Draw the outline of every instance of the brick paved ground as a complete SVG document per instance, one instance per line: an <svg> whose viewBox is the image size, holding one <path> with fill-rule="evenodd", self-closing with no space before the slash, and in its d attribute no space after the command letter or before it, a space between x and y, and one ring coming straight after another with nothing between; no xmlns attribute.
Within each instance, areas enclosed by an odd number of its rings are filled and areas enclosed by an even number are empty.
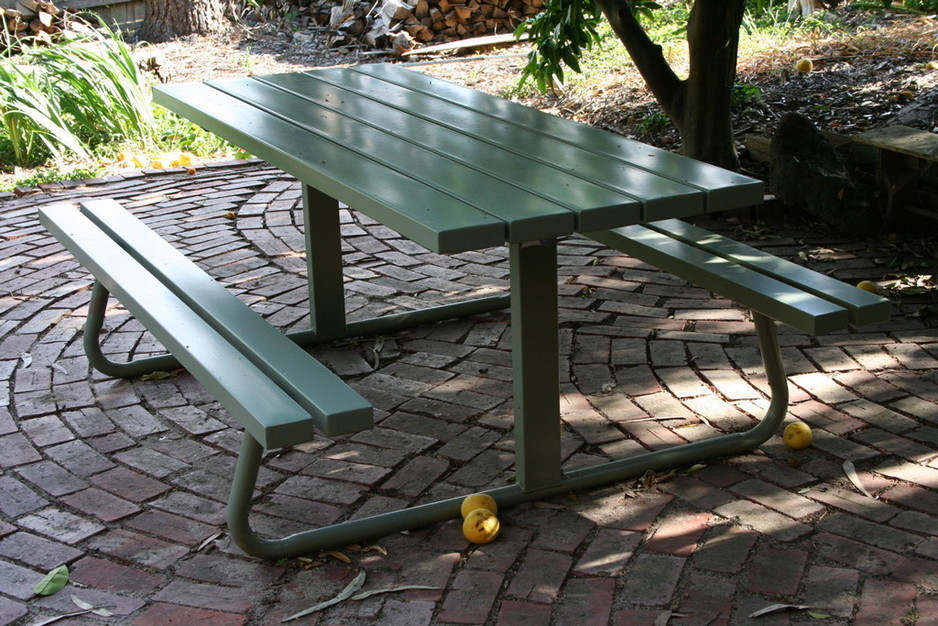
<svg viewBox="0 0 938 626"><path fill-rule="evenodd" d="M294 181L258 162L203 168L198 174L153 173L48 190L0 203L0 378L7 388L0 409L0 623L29 623L74 610L69 593L116 613L110 624L268 624L335 595L363 570L366 589L428 584L435 589L392 593L339 604L297 623L348 624L664 624L672 610L672 624L778 624L812 620L805 612L786 611L751 620L748 614L775 603L806 604L831 617L825 623L938 624L938 333L934 318L915 316L916 304L899 307L888 324L815 339L781 328L792 393L791 416L813 425L817 443L806 451L789 451L775 437L758 451L664 479L625 483L503 511L503 536L486 547L469 546L454 521L341 549L338 554L272 563L246 558L224 536L223 508L239 436L237 426L188 374L161 380L112 380L90 370L79 343L90 279L36 223L36 206L61 198L115 196L281 328L303 328L305 305L299 189ZM510 329L505 314L454 321L392 336L322 347L314 353L375 404L379 425L372 431L269 454L261 477L254 521L259 528L280 532L506 483L512 476ZM570 468L748 426L766 405L754 334L744 312L683 282L580 238L561 242L562 365L565 463ZM505 290L508 269L504 250L437 257L361 216L345 212L343 222L350 310L355 317L422 306L427 301ZM851 282L880 275L862 242L783 232L757 244L789 258L808 250L811 265ZM115 305L108 315L104 349L116 355L160 351L139 325ZM54 596L38 599L31 590L43 573L64 562L72 569L72 585ZM843 475L843 461L852 460L873 500L862 495ZM85 614L70 623L105 621ZM677 418L663 421L628 421L650 416Z"/></svg>

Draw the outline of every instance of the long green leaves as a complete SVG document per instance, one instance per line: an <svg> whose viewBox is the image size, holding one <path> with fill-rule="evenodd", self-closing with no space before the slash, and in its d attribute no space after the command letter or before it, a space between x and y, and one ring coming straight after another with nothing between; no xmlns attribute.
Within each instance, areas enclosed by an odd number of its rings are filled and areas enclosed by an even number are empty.
<svg viewBox="0 0 938 626"><path fill-rule="evenodd" d="M70 155L85 157L96 147L108 142L133 140L148 146L152 141L155 126L150 102L149 81L135 64L129 47L114 33L106 29L99 31L87 27L79 34L66 35L62 42L49 47L27 49L18 56L0 59L0 139L5 139L11 144L16 164L25 166Z"/></svg>
<svg viewBox="0 0 938 626"><path fill-rule="evenodd" d="M580 73L579 59L585 51L601 40L596 28L603 17L593 0L549 0L545 3L543 12L520 25L515 32L516 38L527 32L534 43L535 48L529 55L528 62L522 73L521 82L532 77L539 90L543 92L555 76L562 82L564 65Z"/></svg>

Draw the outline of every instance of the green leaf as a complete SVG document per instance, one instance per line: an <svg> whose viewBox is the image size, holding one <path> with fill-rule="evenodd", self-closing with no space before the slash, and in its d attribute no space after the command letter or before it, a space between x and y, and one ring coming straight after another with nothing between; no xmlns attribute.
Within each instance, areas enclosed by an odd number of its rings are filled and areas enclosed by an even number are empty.
<svg viewBox="0 0 938 626"><path fill-rule="evenodd" d="M49 596L61 590L69 581L69 571L66 565L61 565L48 573L34 588L34 593L41 596Z"/></svg>

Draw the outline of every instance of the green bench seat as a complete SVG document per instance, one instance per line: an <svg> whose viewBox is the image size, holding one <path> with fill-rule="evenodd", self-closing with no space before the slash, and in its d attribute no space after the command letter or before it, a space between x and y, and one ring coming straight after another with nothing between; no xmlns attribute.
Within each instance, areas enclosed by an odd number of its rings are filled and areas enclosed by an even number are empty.
<svg viewBox="0 0 938 626"><path fill-rule="evenodd" d="M242 448L229 502L229 531L243 549L252 554L267 555L276 541L255 537L247 525L247 511L260 461L259 450L293 446L313 439L316 428L330 437L373 427L373 407L324 366L286 337L154 232L112 200L94 200L79 205L59 205L40 208L40 221L95 278L84 339L91 365L111 376L132 376L161 369L186 368L244 426L246 447ZM105 358L98 343L109 293L113 294L171 354L121 363Z"/></svg>
<svg viewBox="0 0 938 626"><path fill-rule="evenodd" d="M887 321L890 316L890 304L887 299L677 219L670 219L586 234L592 239L725 297L757 313L789 325L809 335L819 335L844 330L850 325L862 325Z"/></svg>

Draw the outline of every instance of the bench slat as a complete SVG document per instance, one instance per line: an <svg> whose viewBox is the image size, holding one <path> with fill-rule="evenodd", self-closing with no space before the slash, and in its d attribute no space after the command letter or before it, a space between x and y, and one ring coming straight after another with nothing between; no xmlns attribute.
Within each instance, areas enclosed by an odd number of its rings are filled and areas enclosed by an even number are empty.
<svg viewBox="0 0 938 626"><path fill-rule="evenodd" d="M239 419L249 433L268 449L310 441L314 434L314 422L308 410L270 380L269 376L165 285L91 220L73 207L61 205L39 209L42 222L99 281L190 371ZM323 418L360 424L371 415L371 406L359 397L355 402ZM311 378L310 385L319 385L320 394L327 397L336 389L341 396L345 384L330 372L331 382L325 375ZM239 306L253 316L249 308L239 301ZM307 355L307 365L316 361Z"/></svg>
<svg viewBox="0 0 938 626"><path fill-rule="evenodd" d="M645 225L716 255L730 259L734 262L847 308L850 324L863 325L887 321L891 313L891 305L887 299L812 270L679 220L665 220Z"/></svg>
<svg viewBox="0 0 938 626"><path fill-rule="evenodd" d="M733 172L658 149L582 124L573 123L558 117L548 117L533 109L465 87L415 72L406 72L387 64L356 65L352 70L449 101L459 102L465 108L566 141L588 146L598 154L612 156L629 165L643 168L655 174L702 190L708 198L707 210L712 211L754 206L761 203L765 186L759 181ZM646 218L652 220L661 217L682 217L658 215Z"/></svg>
<svg viewBox="0 0 938 626"><path fill-rule="evenodd" d="M844 329L848 322L847 309L826 300L793 288L787 284L720 257L715 257L704 250L672 238L645 225L634 225L608 231L588 233L588 237L726 297L766 316L786 323L808 334L817 335Z"/></svg>
<svg viewBox="0 0 938 626"><path fill-rule="evenodd" d="M407 136L415 119L425 123L430 132L419 131L413 136L423 143L441 138L477 145L487 155L477 161L492 171L510 176L514 182L529 189L539 189L561 203L573 204L585 212L577 229L581 231L610 228L653 218L662 203L670 214L692 215L702 213L704 197L701 191L629 165L610 160L584 148L517 124L512 124L466 108L455 102L435 97L358 73L320 70L303 74L283 74L265 78L273 84L305 93L322 92L322 85L329 84L341 94L355 93L360 99L342 98L341 108L397 134ZM637 198L641 202L629 202L640 212L634 213L604 209L604 205L614 206L613 201L604 200L604 195L592 197L596 184L610 191L612 200L622 203L624 199ZM609 214L602 223L595 220ZM591 213L601 213L595 219ZM596 223L607 224L597 228Z"/></svg>
<svg viewBox="0 0 938 626"><path fill-rule="evenodd" d="M488 207L499 207L506 224L508 241L525 241L549 238L555 233L571 233L575 231L576 217L569 207L504 181L497 177L428 149L423 144L439 135L412 117L403 121L404 129L399 137L387 132L376 124L363 123L359 116L346 112L361 98L350 92L335 97L334 102L323 104L310 89L301 94L290 92L255 79L247 78L214 81L209 84L218 90L288 122L296 127L297 131L332 140L387 169L401 173L420 172L420 181L488 214ZM477 154L478 146L466 145L472 161L482 162L499 158L495 153ZM603 207L617 207L623 199L599 188L605 193L605 198L594 198ZM504 166L517 170L526 166L516 159Z"/></svg>
<svg viewBox="0 0 938 626"><path fill-rule="evenodd" d="M216 132L326 194L360 210L435 252L454 253L502 245L508 238L504 223L488 214L399 173L389 170L330 140L300 131L294 126L274 116L255 110L251 106L203 84L165 85L154 91L154 101L171 108L210 131Z"/></svg>
<svg viewBox="0 0 938 626"><path fill-rule="evenodd" d="M82 211L151 273L155 275L223 336L273 379L297 402L316 419L317 426L329 436L355 432L373 427L371 406L327 368L314 359L188 259L179 251L113 200L98 200L82 203Z"/></svg>

